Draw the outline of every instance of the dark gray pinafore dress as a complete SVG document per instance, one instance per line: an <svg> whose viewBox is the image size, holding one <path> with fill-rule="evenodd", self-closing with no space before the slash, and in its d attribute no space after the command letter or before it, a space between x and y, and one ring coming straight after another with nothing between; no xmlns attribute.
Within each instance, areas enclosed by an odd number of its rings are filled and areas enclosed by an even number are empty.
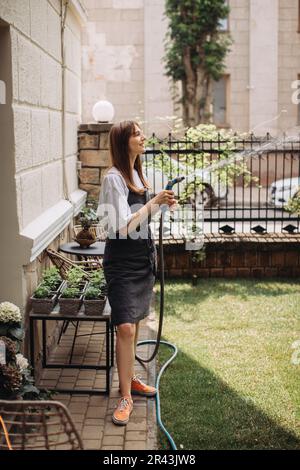
<svg viewBox="0 0 300 470"><path fill-rule="evenodd" d="M111 319L114 326L124 323L137 323L148 315L150 306L157 265L156 249L149 224L150 218L149 216L146 230L149 238L143 239L140 235L138 239L126 238L106 238L103 266L108 289L108 298L111 308ZM130 207L136 204L141 206L131 209L133 213L137 210L149 200L149 194L146 188L144 194L140 195L129 190L128 199L128 203Z"/></svg>

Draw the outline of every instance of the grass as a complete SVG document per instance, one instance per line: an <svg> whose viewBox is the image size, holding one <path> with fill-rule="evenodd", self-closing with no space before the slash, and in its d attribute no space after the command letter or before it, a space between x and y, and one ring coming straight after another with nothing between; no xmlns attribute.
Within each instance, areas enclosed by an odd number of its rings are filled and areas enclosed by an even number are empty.
<svg viewBox="0 0 300 470"><path fill-rule="evenodd" d="M179 350L178 356L162 377L160 390L163 422L174 439L178 449L300 449L300 364L296 365L292 363L293 343L300 338L300 283L283 281L225 280L199 280L196 287L185 281L167 281L165 288L165 316L162 339L176 344ZM160 364L169 357L169 350L161 345L159 357ZM162 449L169 447L166 438L160 433L160 445Z"/></svg>

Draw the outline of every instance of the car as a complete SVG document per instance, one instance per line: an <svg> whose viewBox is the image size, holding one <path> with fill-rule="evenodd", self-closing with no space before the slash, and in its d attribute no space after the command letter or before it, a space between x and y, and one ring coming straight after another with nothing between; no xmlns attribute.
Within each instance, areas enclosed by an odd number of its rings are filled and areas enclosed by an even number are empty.
<svg viewBox="0 0 300 470"><path fill-rule="evenodd" d="M186 188L188 183L194 183L196 176L197 182L201 181L203 184L203 189L197 188L195 194L191 196L191 203L201 204L205 207L210 207L216 204L219 200L227 198L228 192L228 188L219 182L216 176L213 175L210 171L203 169L199 169L195 170L187 165L178 161L166 156L164 159L164 166L170 170L168 175L154 165L154 155L150 153L142 156L143 168L144 172L154 195L165 189L171 175L172 179L178 176L185 176L184 180L174 187L175 195L180 195ZM165 159L169 158L169 162Z"/></svg>
<svg viewBox="0 0 300 470"><path fill-rule="evenodd" d="M299 193L300 185L300 175L299 177L295 177L282 179L274 181L270 186L268 199L269 205L274 207L284 209L289 200L294 198Z"/></svg>

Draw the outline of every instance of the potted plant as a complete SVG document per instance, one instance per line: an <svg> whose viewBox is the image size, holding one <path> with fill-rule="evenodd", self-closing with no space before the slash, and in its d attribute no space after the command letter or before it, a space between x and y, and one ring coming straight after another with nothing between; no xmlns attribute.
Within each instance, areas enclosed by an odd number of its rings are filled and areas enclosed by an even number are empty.
<svg viewBox="0 0 300 470"><path fill-rule="evenodd" d="M99 288L89 285L85 292L83 299L84 306L85 308L85 314L88 315L101 315L104 309L104 308L106 301L106 296L102 294L101 290Z"/></svg>
<svg viewBox="0 0 300 470"><path fill-rule="evenodd" d="M22 316L19 307L18 307L10 302L5 301L0 303L0 336L5 336L14 341L21 342L23 338L24 332L22 325Z"/></svg>
<svg viewBox="0 0 300 470"><path fill-rule="evenodd" d="M70 268L67 274L66 278L66 282L64 286L65 289L65 287L69 288L74 288L78 289L81 293L84 293L84 291L88 283L85 279L85 272L80 267L76 266L73 266L75 267Z"/></svg>
<svg viewBox="0 0 300 470"><path fill-rule="evenodd" d="M64 282L60 275L59 271L57 267L54 266L47 269L43 272L42 279L42 284L45 286L49 287L50 291L54 293L58 296L62 287Z"/></svg>
<svg viewBox="0 0 300 470"><path fill-rule="evenodd" d="M86 207L80 212L79 217L79 223L81 228L74 239L82 248L86 248L97 241L97 237L94 231L91 230L92 225L93 225L99 220L96 213L91 207Z"/></svg>
<svg viewBox="0 0 300 470"><path fill-rule="evenodd" d="M49 390L39 390L34 384L34 380L32 376L32 370L27 359L20 353L17 353L18 347L17 343L5 336L0 337L0 342L5 345L5 360L0 362L0 399L12 399L35 400L50 399L52 394Z"/></svg>
<svg viewBox="0 0 300 470"><path fill-rule="evenodd" d="M98 270L93 271L90 275L89 287L95 287L100 290L102 295L106 296L107 294L107 286L103 271L102 269L98 269Z"/></svg>
<svg viewBox="0 0 300 470"><path fill-rule="evenodd" d="M81 307L82 302L83 294L78 287L64 287L60 295L58 300L60 308L60 313L66 315L76 315Z"/></svg>
<svg viewBox="0 0 300 470"><path fill-rule="evenodd" d="M32 309L34 313L49 314L53 309L56 302L57 297L57 293L50 290L50 287L42 283L36 289L31 297L31 301Z"/></svg>

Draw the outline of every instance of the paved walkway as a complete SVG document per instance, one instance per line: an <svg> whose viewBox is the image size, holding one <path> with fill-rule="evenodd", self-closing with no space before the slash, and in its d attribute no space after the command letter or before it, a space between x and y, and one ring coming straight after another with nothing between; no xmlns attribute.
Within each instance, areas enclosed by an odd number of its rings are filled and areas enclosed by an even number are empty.
<svg viewBox="0 0 300 470"><path fill-rule="evenodd" d="M119 396L118 389L119 385L116 367L112 371L112 385L110 395L88 395L66 394L59 393L54 395L53 399L60 401L66 405L82 438L85 449L106 450L153 450L157 448L156 437L156 423L155 398L133 397L134 403L134 409L127 426L117 426L112 423L111 416ZM105 387L105 376L103 371L72 369L45 369L39 387L90 388ZM105 359L104 335L90 335L77 338L73 359L74 363L80 361L87 363L93 363L101 358L102 364ZM66 361L70 350L74 332L74 327L70 324L59 345L51 356L51 361ZM140 335L139 340L151 339L155 336L156 326L154 310L148 318L141 322ZM141 365L137 362L135 372L153 386L155 382L155 365L153 360L151 364ZM80 323L79 334L103 331L104 324L85 322ZM153 346L146 345L139 348L139 354L143 357L149 357Z"/></svg>

